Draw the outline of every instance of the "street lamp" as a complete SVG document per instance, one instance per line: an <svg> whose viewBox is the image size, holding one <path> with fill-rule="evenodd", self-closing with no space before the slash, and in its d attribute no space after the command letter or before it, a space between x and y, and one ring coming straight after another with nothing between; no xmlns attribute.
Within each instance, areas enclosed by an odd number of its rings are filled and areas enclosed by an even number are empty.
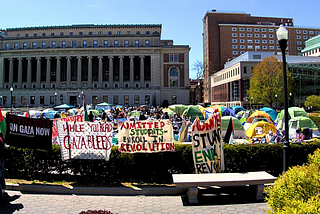
<svg viewBox="0 0 320 214"><path fill-rule="evenodd" d="M292 93L290 91L289 96L289 102L288 107L290 107L290 105L292 101L291 102Z"/></svg>
<svg viewBox="0 0 320 214"><path fill-rule="evenodd" d="M277 108L277 99L278 95L276 94L275 93L276 103L276 110Z"/></svg>
<svg viewBox="0 0 320 214"><path fill-rule="evenodd" d="M56 107L56 101L57 93L55 92L54 94L55 98L54 103Z"/></svg>
<svg viewBox="0 0 320 214"><path fill-rule="evenodd" d="M277 31L277 37L280 48L282 53L283 73L284 93L284 123L285 139L283 149L283 172L285 172L287 168L287 153L290 145L289 144L289 137L288 118L288 102L287 85L287 81L286 64L286 60L285 51L287 47L288 33L287 29L282 25L281 24L279 28Z"/></svg>
<svg viewBox="0 0 320 214"><path fill-rule="evenodd" d="M2 95L0 95L0 108L2 105Z"/></svg>
<svg viewBox="0 0 320 214"><path fill-rule="evenodd" d="M11 99L10 98L11 102L11 113L12 115L13 108L12 95L14 89L12 88L14 87L10 87Z"/></svg>
<svg viewBox="0 0 320 214"><path fill-rule="evenodd" d="M81 96L79 93L78 98L79 96L79 102L78 106L80 107L81 103L81 98L80 100Z"/></svg>

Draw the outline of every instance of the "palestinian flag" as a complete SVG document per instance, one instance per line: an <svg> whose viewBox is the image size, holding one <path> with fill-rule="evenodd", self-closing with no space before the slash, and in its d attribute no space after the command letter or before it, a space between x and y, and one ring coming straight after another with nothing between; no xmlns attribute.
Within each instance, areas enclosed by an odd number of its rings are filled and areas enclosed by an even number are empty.
<svg viewBox="0 0 320 214"><path fill-rule="evenodd" d="M6 121L2 114L1 110L1 106L0 108L0 132L3 133L3 134L5 138L6 130Z"/></svg>
<svg viewBox="0 0 320 214"><path fill-rule="evenodd" d="M230 119L227 130L226 129L226 133L223 141L225 142L223 143L229 144L233 144L233 141L234 131L232 117L230 117Z"/></svg>

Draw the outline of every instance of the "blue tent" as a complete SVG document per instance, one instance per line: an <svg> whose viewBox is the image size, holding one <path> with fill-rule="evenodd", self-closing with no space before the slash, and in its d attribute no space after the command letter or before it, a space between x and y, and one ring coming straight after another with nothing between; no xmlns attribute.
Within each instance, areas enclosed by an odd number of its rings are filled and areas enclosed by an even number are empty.
<svg viewBox="0 0 320 214"><path fill-rule="evenodd" d="M234 110L235 111L235 115L236 114L241 111L245 111L246 109L241 106L231 106L230 108Z"/></svg>
<svg viewBox="0 0 320 214"><path fill-rule="evenodd" d="M274 109L266 107L261 108L260 110L265 112L269 114L272 120L275 121L277 117L277 113Z"/></svg>

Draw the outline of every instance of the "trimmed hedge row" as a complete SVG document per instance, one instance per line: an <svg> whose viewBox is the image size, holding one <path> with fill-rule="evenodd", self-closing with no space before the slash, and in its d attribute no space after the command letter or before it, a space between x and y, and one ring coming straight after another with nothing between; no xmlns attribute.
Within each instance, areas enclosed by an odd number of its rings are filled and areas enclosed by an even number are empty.
<svg viewBox="0 0 320 214"><path fill-rule="evenodd" d="M99 160L74 160L62 161L61 159L59 146L54 145L51 153L41 150L34 150L9 147L10 156L5 164L5 174L6 178L33 180L52 181L64 181L73 182L73 185L109 186L120 185L121 182L126 182L172 184L172 174L177 173L194 173L194 169L191 145L176 145L175 152L138 154L133 154L119 153L117 147L113 147L109 161ZM224 145L224 149L226 172L266 171L276 176L282 173L283 161L283 144L264 145L258 144L256 145ZM301 165L307 162L307 156L318 148L320 148L320 141L306 144L292 144L289 151L289 166Z"/></svg>

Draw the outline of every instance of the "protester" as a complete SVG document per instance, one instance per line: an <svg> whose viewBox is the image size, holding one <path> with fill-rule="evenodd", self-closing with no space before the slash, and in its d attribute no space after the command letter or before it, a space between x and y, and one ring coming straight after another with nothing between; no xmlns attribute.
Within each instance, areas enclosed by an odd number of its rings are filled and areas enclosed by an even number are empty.
<svg viewBox="0 0 320 214"><path fill-rule="evenodd" d="M90 113L88 116L89 121L92 122L94 121L94 116L91 110Z"/></svg>
<svg viewBox="0 0 320 214"><path fill-rule="evenodd" d="M3 203L4 198L5 200L4 195L6 186L4 174L4 164L6 148L7 148L5 143L4 142L3 135L4 134L0 133L0 187L1 195L0 199Z"/></svg>

